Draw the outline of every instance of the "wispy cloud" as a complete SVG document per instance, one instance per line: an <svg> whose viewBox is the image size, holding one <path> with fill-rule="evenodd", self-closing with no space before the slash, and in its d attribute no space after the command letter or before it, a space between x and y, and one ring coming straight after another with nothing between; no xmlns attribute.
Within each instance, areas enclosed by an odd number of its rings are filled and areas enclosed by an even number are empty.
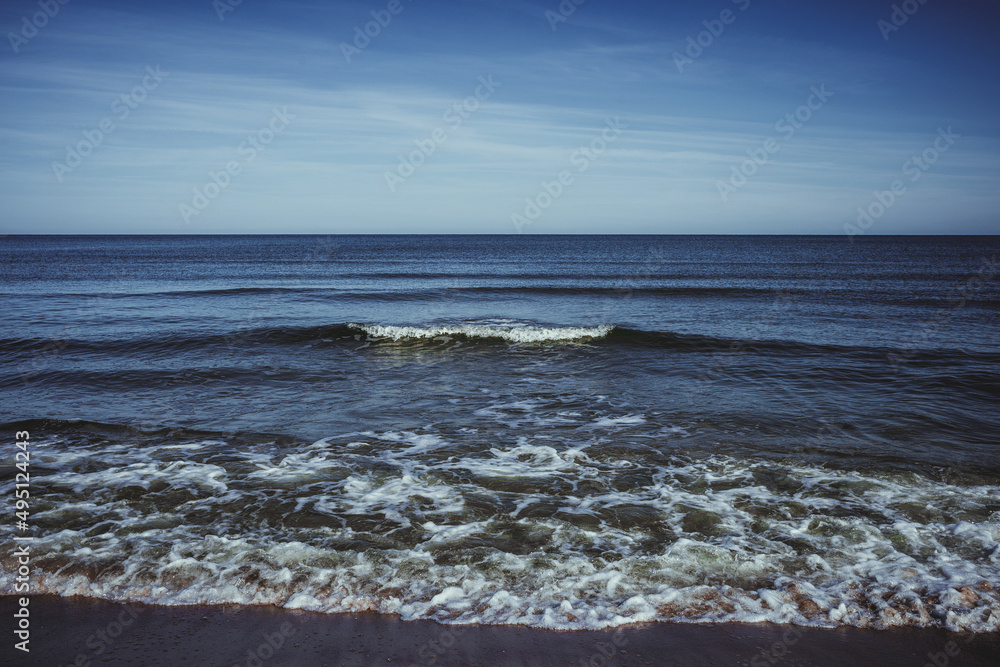
<svg viewBox="0 0 1000 667"><path fill-rule="evenodd" d="M917 87L919 54L859 48L847 37L837 45L804 38L801 30L775 34L750 21L736 25L687 71L678 73L669 55L699 22L627 11L606 23L608 7L586 3L554 37L519 21L540 20L546 5L466 2L462 11L492 12L514 41L487 48L476 42L481 25L454 23L456 14L412 4L360 58L348 65L337 46L374 6L365 5L243 4L224 24L195 4L154 15L118 4L79 7L23 53L3 55L0 76L0 204L7 213L3 231L237 232L242 231L512 231L508 215L592 141L609 116L627 118L628 130L531 231L791 231L837 233L843 221L942 126L951 125L965 137L930 173L879 230L927 230L942 211L967 226L942 231L975 231L1000 201L990 187L1000 176L999 143L992 109L971 100L952 106L940 94L955 87L946 61L921 65L931 80ZM238 157L241 143L264 126L276 107L292 110L296 119L189 225L178 214L178 206L219 167ZM776 131L776 123L804 103L812 86L826 84L835 94L727 201L720 200L717 183ZM447 138L404 185L390 192L384 175L437 128L447 128ZM53 167L106 118L115 126L72 172L58 179ZM147 67L159 66L170 75L122 119L112 105L142 82ZM471 95L486 74L502 85L456 128L447 124L448 111ZM422 51L401 51L401 44L426 42L443 34L446 40ZM329 30L311 24L337 14Z"/></svg>

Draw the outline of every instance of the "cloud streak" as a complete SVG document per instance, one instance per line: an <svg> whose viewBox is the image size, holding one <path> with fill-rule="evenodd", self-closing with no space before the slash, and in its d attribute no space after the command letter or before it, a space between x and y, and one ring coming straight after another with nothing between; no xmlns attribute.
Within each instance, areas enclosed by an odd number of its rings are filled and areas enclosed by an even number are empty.
<svg viewBox="0 0 1000 667"><path fill-rule="evenodd" d="M345 64L337 45L375 5L343 5L336 8L246 2L220 22L199 3L183 4L177 13L154 15L115 3L66 8L45 36L2 58L0 100L0 204L6 212L3 233L474 232L511 233L509 217L614 115L627 120L629 129L529 231L559 233L618 232L833 233L944 124L967 136L879 224L879 232L992 232L989 214L1000 202L992 186L1000 176L997 127L989 96L950 105L940 97L957 85L948 63L876 40L859 47L851 31L835 43L819 43L786 26L755 23L749 11L682 75L673 66L669 55L691 30L691 16L642 15L627 4L616 12L596 2L582 6L554 35L536 25L548 7L524 5L514 10L469 2L453 12L412 3L355 62ZM287 107L297 119L225 188L225 196L186 222L176 210L223 165L237 159L241 142L267 123L274 107ZM729 177L731 167L776 132L775 124L822 84L835 93L728 201L720 201L716 183ZM504 84L441 142L433 156L393 192L386 188L385 173L442 124L446 111L474 93L480 77L490 74ZM108 117L115 127L77 167L58 175L52 168ZM120 103L156 67L171 73L123 118ZM510 41L476 40L483 25L468 23L471 15L499 25ZM323 18L336 18L324 33L312 25ZM406 50L440 36L434 48Z"/></svg>

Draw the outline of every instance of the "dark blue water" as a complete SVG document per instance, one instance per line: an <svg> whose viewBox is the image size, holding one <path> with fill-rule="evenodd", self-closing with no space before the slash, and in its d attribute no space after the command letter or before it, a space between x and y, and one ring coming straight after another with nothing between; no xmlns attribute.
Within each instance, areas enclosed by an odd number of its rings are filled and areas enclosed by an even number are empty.
<svg viewBox="0 0 1000 667"><path fill-rule="evenodd" d="M1000 581L1000 333L997 237L839 237L460 236L12 237L3 240L0 396L7 428L32 431L33 532L43 543L39 585L54 592L163 603L222 602L274 604L328 611L363 609L457 622L503 622L573 629L647 620L766 620L827 625L933 625L980 630L1000 629L1000 602L991 582Z"/></svg>

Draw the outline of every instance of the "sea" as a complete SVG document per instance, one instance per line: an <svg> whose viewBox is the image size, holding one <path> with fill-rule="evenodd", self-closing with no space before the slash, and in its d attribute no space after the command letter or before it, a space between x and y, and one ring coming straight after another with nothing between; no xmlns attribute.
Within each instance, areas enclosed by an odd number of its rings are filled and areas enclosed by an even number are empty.
<svg viewBox="0 0 1000 667"><path fill-rule="evenodd" d="M608 628L632 623L778 623L823 627L931 627L978 632L1000 631L1000 237L513 235L193 236L8 236L0 239L0 401L4 451L0 495L11 502L0 557L7 565L30 536L32 592L167 605L267 605L325 613L368 612L454 624L507 624L564 630ZM3 568L0 594L16 594L17 569ZM14 492L30 489L22 522L13 520ZM28 460L15 459L17 431L29 432Z"/></svg>

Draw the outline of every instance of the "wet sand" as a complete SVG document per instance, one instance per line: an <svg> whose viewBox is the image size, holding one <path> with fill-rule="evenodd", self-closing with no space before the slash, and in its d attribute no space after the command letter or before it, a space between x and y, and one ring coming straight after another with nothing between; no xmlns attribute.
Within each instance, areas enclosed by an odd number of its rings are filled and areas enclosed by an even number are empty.
<svg viewBox="0 0 1000 667"><path fill-rule="evenodd" d="M446 626L430 621L405 622L393 617L370 614L328 615L266 607L203 606L169 607L114 603L88 599L39 596L31 599L31 651L27 654L13 649L14 597L0 597L5 639L1 652L3 665L90 665L217 665L229 667L371 665L526 665L537 666L749 665L753 667L811 665L862 665L922 667L929 664L938 667L1000 664L1000 633L969 635L918 629L876 631L849 629L831 630L772 625L738 625L650 624L605 631L556 632L512 626Z"/></svg>

